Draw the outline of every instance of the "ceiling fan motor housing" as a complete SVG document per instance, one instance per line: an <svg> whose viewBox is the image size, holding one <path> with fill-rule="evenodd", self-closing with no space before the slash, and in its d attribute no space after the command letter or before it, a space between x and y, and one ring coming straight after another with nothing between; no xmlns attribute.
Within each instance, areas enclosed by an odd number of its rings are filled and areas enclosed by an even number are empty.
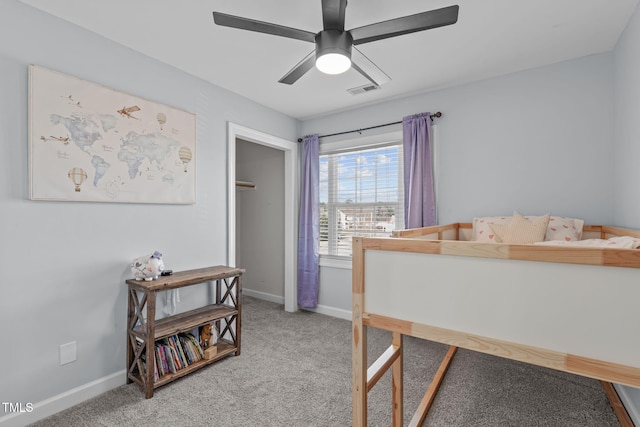
<svg viewBox="0 0 640 427"><path fill-rule="evenodd" d="M315 36L316 51L316 64L320 69L322 65L318 65L318 60L322 57L329 54L336 54L345 57L349 60L349 67L352 54L353 37L351 35L348 31L330 29L321 31Z"/></svg>

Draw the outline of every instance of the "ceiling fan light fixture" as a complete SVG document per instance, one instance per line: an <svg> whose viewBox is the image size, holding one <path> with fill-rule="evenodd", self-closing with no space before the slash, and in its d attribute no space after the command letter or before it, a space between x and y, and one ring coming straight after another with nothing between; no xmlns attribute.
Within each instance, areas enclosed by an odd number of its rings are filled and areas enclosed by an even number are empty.
<svg viewBox="0 0 640 427"><path fill-rule="evenodd" d="M318 33L315 38L316 44L316 68L323 73L335 75L340 74L348 70L351 66L351 54L353 39L349 33L341 30L325 30Z"/></svg>
<svg viewBox="0 0 640 427"><path fill-rule="evenodd" d="M346 56L340 53L328 53L321 56L316 59L316 68L320 71L326 74L335 75L343 73L347 71L351 66L351 60Z"/></svg>

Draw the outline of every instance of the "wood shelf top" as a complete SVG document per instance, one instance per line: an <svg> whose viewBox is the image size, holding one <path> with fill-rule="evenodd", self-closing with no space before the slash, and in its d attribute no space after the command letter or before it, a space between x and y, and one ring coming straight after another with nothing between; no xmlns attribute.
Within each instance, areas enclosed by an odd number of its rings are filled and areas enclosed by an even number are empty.
<svg viewBox="0 0 640 427"><path fill-rule="evenodd" d="M238 310L234 307L222 304L212 304L203 307L162 319L156 320L154 326L154 341L160 339L183 332L187 332L201 325L226 317L238 314ZM144 332L138 325L132 332L137 336L144 337Z"/></svg>
<svg viewBox="0 0 640 427"><path fill-rule="evenodd" d="M155 280L150 281L130 279L125 281L129 286L143 291L161 291L168 290L219 279L240 275L244 273L244 269L219 265L215 266L196 269L176 272L170 276L160 276Z"/></svg>

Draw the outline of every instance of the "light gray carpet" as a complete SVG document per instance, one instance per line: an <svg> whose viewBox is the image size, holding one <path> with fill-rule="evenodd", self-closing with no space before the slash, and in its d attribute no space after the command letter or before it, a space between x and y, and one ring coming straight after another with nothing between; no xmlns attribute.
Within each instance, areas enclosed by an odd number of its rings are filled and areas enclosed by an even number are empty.
<svg viewBox="0 0 640 427"><path fill-rule="evenodd" d="M135 384L124 385L39 422L34 426L179 426L212 425L224 427L247 426L327 427L351 425L351 322L309 312L286 313L280 305L244 296L243 303L242 353L239 357L230 357L156 390L153 399L145 399L142 390ZM477 426L526 426L600 427L620 426L598 381L459 349L424 425L454 427ZM441 345L405 336L405 425L409 422L447 348ZM387 373L369 394L369 426L391 426L390 377ZM369 328L369 364L390 345L390 333Z"/></svg>

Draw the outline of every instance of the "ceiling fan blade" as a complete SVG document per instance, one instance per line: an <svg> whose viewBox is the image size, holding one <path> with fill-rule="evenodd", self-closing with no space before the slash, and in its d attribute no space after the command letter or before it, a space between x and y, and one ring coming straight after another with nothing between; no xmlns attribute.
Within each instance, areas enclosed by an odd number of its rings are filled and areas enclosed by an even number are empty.
<svg viewBox="0 0 640 427"><path fill-rule="evenodd" d="M373 24L353 29L349 31L354 39L353 44L357 45L383 39L411 33L421 31L453 24L457 22L459 6L456 5L447 7L394 19Z"/></svg>
<svg viewBox="0 0 640 427"><path fill-rule="evenodd" d="M307 72L314 67L315 63L315 50L314 50L304 58L285 75L277 82L291 85L294 83Z"/></svg>
<svg viewBox="0 0 640 427"><path fill-rule="evenodd" d="M315 33L266 22L259 21L247 18L230 15L218 12L213 12L214 22L218 25L269 34L306 41L314 43L315 41Z"/></svg>
<svg viewBox="0 0 640 427"><path fill-rule="evenodd" d="M322 0L323 29L326 30L332 29L344 31L345 15L345 11L347 3L347 0Z"/></svg>
<svg viewBox="0 0 640 427"><path fill-rule="evenodd" d="M352 55L352 67L375 85L381 86L391 80L389 76L387 75L371 61L359 50L353 46Z"/></svg>

